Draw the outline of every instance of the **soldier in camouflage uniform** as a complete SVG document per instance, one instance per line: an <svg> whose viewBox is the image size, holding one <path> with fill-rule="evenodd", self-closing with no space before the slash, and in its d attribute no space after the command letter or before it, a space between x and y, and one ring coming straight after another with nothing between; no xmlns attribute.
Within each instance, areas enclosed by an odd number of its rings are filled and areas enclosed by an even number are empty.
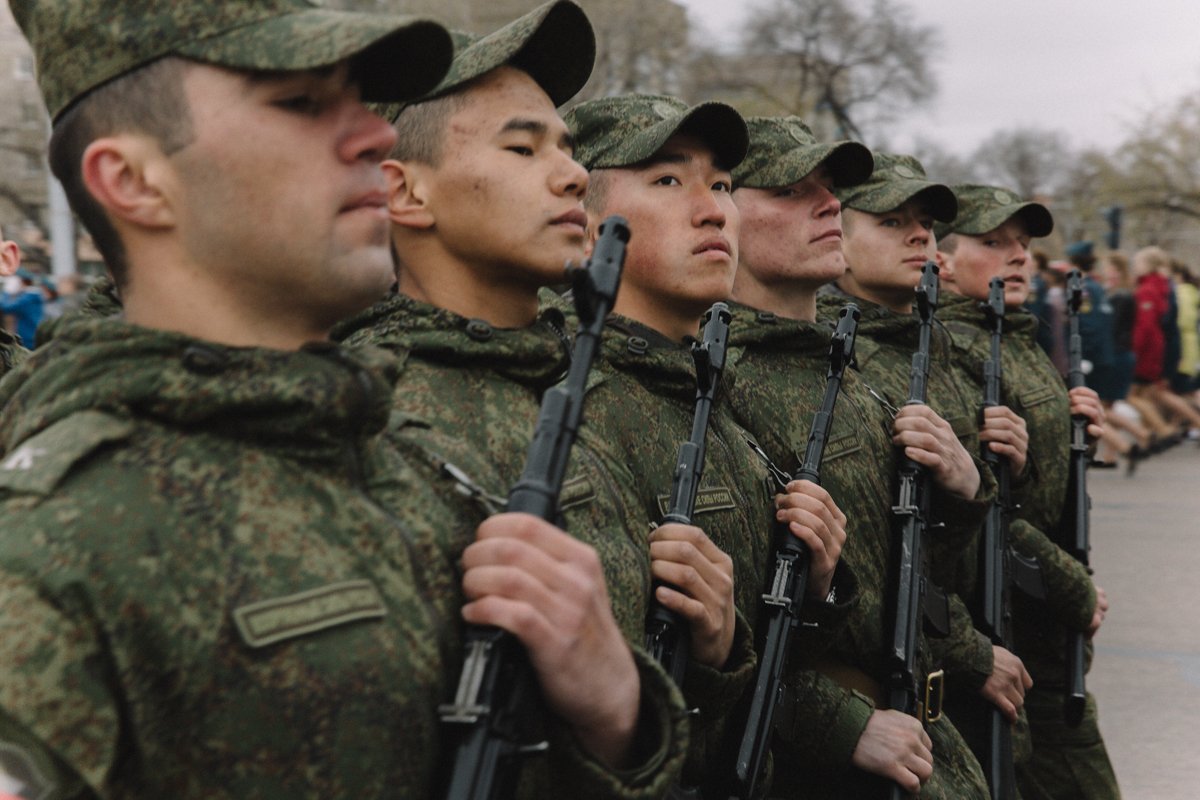
<svg viewBox="0 0 1200 800"><path fill-rule="evenodd" d="M701 315L712 303L729 297L737 254L737 214L730 197L730 172L747 152L743 120L728 106L709 102L692 108L665 96L632 95L585 102L566 115L577 140L576 157L589 168L592 183L586 201L591 231L610 213L627 217L632 231L622 288L604 335L602 363L588 390L585 435L621 484L637 491L643 530L649 530L666 511L679 445L688 438L695 409L696 369L683 340L696 334ZM723 391L737 380L727 363L708 424L706 460L693 518L733 560L734 588L740 617L750 624L750 631L739 632L737 649L750 647L773 543L770 536L773 520L782 520L814 550L804 611L817 627L802 637L808 647L820 647L853 607L857 588L850 572L835 567L844 538L845 518L823 489L807 482L791 482L786 495L776 496L763 465L750 447L751 438L733 419ZM740 735L739 717L721 720L702 707L694 737L708 736L701 747L708 755L709 790L732 771L732 761L718 743L724 727L733 736ZM730 702L742 692L753 674L749 665L731 672L725 694ZM681 575L663 572L655 576L682 586ZM671 590L658 588L660 601Z"/></svg>
<svg viewBox="0 0 1200 800"><path fill-rule="evenodd" d="M1108 605L1102 590L1095 586L1086 568L1053 542L1060 534L1066 502L1071 414L1088 415L1090 435L1098 435L1103 414L1096 392L1083 386L1068 392L1050 359L1035 342L1036 319L1023 308L1035 266L1028 252L1030 238L1048 234L1054 222L1041 204L1024 202L1008 190L992 186L966 185L954 187L962 208L954 223L938 227L938 256L946 286L951 292L939 314L951 336L957 370L976 398L982 398L982 363L990 354L989 332L978 302L987 298L989 281L994 277L1004 278L1006 314L1002 344L1003 401L1026 421L1029 437L1025 474L1014 484L1015 518L1010 528L1011 541L1021 553L1037 558L1047 587L1044 603L1014 595L1014 633L1018 651L1035 679L1025 705L1033 748L1032 759L1018 764L1018 780L1024 800L1056 798L1116 798L1120 792L1098 728L1094 698L1089 695L1084 722L1077 730L1065 726L1062 713L1067 631L1096 634Z"/></svg>
<svg viewBox="0 0 1200 800"><path fill-rule="evenodd" d="M915 457L935 468L935 505L948 526L938 537L966 540L982 520L986 498L973 496L982 485L974 464L953 435L943 437L949 451L940 455L917 436L933 430L929 408L906 407L894 422L853 370L847 370L821 468L822 484L847 511L848 537L843 557L861 579L861 598L854 614L826 657L801 659L797 665L810 668L789 677L777 725L775 797L879 797L885 789L880 775L926 797L963 798L987 796L980 770L948 718L928 724L928 736L916 719L886 707L884 587L888 586L891 518L898 461L896 444L910 446ZM803 457L812 416L821 403L828 365L829 327L816 322L816 289L842 274L840 207L831 190L860 184L871 173L871 154L856 143L821 144L799 118L750 118L751 152L735 172L734 199L742 215L742 246L734 291L736 324L731 334L731 357L738 375L729 395L736 414L776 462L794 472ZM926 673L931 663L925 646L921 647Z"/></svg>
<svg viewBox="0 0 1200 800"><path fill-rule="evenodd" d="M299 796L430 796L438 748L437 701L446 695L449 621L435 591L449 567L423 559L413 534L453 520L448 512L411 529L375 497L423 491L407 465L376 434L388 420L394 363L380 353L353 353L323 341L336 318L370 304L392 282L379 162L395 134L358 99L395 100L426 91L443 76L452 54L449 36L433 22L321 11L304 2L14 3L14 13L39 57L39 80L55 126L50 160L122 289L126 319L73 320L3 383L0 482L0 784L17 797L237 798ZM570 723L568 774L587 796L604 796L627 775L609 768L669 733L671 708L651 701L654 717L640 720L636 678L617 688L590 681L608 700L578 692L581 670L600 662L622 679L637 673L607 606L594 554L567 552L565 569L528 567L496 548L550 550L576 544L552 525L508 514L481 525L465 578L474 600L464 615L513 629L528 646L548 700ZM543 606L536 597L495 588L488 575L510 581L576 582L585 588L552 593L550 610L588 620L586 625L551 619L541 632L512 622Z"/></svg>
<svg viewBox="0 0 1200 800"><path fill-rule="evenodd" d="M18 363L23 360L27 352L16 337L3 328L2 321L0 319L0 378ZM15 242L4 239L3 230L0 228L0 279L10 276L15 274L20 265L20 250Z"/></svg>

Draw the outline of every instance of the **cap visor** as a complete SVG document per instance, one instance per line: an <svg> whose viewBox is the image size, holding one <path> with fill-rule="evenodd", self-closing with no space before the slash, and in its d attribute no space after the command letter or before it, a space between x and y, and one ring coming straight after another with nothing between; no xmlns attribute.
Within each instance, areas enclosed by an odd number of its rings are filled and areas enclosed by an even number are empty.
<svg viewBox="0 0 1200 800"><path fill-rule="evenodd" d="M829 153L822 162L825 166L836 187L846 187L861 184L869 178L874 168L874 159L869 149L858 142L847 141L833 144Z"/></svg>
<svg viewBox="0 0 1200 800"><path fill-rule="evenodd" d="M735 109L722 103L711 102L699 104L688 112L659 146L677 132L697 136L712 148L717 163L720 167L730 170L739 165L746 156L749 146L749 134L744 120Z"/></svg>
<svg viewBox="0 0 1200 800"><path fill-rule="evenodd" d="M404 16L367 14L321 9L310 9L251 24L182 46L178 51L183 56L218 65L239 69L270 71L291 71L327 67L349 59L366 101L395 101L419 96L436 86L448 69L452 55L452 45L448 32L437 22Z"/></svg>
<svg viewBox="0 0 1200 800"><path fill-rule="evenodd" d="M582 89L590 77L594 66L596 54L596 40L591 24L582 9L573 2L557 2L550 6L544 18L521 45L519 51L510 59L513 65L527 72L546 92L557 107L563 105Z"/></svg>

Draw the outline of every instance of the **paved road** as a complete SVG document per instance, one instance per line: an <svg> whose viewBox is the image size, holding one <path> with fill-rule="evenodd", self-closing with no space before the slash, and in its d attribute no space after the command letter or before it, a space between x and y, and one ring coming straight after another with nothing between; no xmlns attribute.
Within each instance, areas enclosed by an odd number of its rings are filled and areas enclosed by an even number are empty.
<svg viewBox="0 0 1200 800"><path fill-rule="evenodd" d="M1096 640L1096 658L1087 684L1099 702L1101 728L1112 758L1125 800L1195 800L1200 797L1200 535L1200 449L1191 444L1183 444L1142 464L1136 475L1128 479L1118 470L1093 470L1088 473L1092 500L1092 560L1098 583L1106 589L1112 608Z"/></svg>

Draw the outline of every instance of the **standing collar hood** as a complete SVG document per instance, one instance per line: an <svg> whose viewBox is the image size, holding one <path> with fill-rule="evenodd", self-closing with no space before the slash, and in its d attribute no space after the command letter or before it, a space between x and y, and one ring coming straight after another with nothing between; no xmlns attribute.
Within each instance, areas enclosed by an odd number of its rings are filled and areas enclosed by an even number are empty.
<svg viewBox="0 0 1200 800"><path fill-rule="evenodd" d="M791 319L744 305L730 302L733 317L730 329L730 345L736 347L764 346L774 350L794 351L799 354L810 353L817 355L827 353L833 329L826 321L811 322Z"/></svg>
<svg viewBox="0 0 1200 800"><path fill-rule="evenodd" d="M937 318L947 323L963 321L984 328L987 320L982 303L966 296L946 292L941 295ZM1006 309L1004 319L1003 330L1006 335L1010 333L1030 334L1037 326L1037 318L1025 309Z"/></svg>
<svg viewBox="0 0 1200 800"><path fill-rule="evenodd" d="M403 350L416 357L450 366L493 370L511 379L526 383L550 385L563 376L569 364L570 344L566 332L566 319L559 303L544 292L542 307L534 324L525 328L512 329L498 328L480 319L471 319L404 295L394 295L337 326L332 333L333 340L356 346L365 344L392 350Z"/></svg>
<svg viewBox="0 0 1200 800"><path fill-rule="evenodd" d="M115 319L75 319L61 325L53 341L0 383L0 405L5 409L0 425L0 450L6 451L75 412L95 410L121 417L158 421L164 425L313 454L381 430L387 419L395 372L390 355L376 351L351 352L328 342L315 342L295 352L256 348L235 348L202 341L184 335L143 328Z"/></svg>

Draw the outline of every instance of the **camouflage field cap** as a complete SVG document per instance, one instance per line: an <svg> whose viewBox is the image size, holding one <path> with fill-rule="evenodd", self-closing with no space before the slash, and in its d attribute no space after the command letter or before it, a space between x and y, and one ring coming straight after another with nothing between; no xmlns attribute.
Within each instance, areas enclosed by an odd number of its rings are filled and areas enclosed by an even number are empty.
<svg viewBox="0 0 1200 800"><path fill-rule="evenodd" d="M948 186L927 180L924 169L918 160L912 156L880 153L874 153L874 170L865 182L853 186L837 189L835 193L843 206L861 211L878 214L892 211L911 200L917 199L937 221L949 222L955 219L958 207L954 193Z"/></svg>
<svg viewBox="0 0 1200 800"><path fill-rule="evenodd" d="M38 81L51 117L56 118L72 103L104 83L163 56L175 55L211 64L242 70L289 71L324 67L349 59L366 101L397 100L419 95L436 85L447 71L453 51L449 35L439 23L407 16L370 14L321 8L305 0L10 0L13 14L36 54Z"/></svg>
<svg viewBox="0 0 1200 800"><path fill-rule="evenodd" d="M449 94L476 78L500 66L510 65L528 73L549 96L556 106L562 105L582 89L591 75L595 60L596 44L593 28L582 8L570 0L556 0L544 4L490 34L481 37L464 31L452 31L455 53L449 71L437 86L422 96L410 101L373 107L385 118L394 121L407 106Z"/></svg>
<svg viewBox="0 0 1200 800"><path fill-rule="evenodd" d="M801 180L822 164L826 167L836 186L848 186L860 183L870 176L873 166L872 153L862 144L849 141L820 143L807 125L797 116L782 117L751 117L746 120L750 135L749 153L733 175L735 186L753 188L774 188L787 186Z"/></svg>
<svg viewBox="0 0 1200 800"><path fill-rule="evenodd" d="M708 102L689 107L679 99L663 95L630 94L587 101L576 106L564 117L576 140L574 159L589 169L629 167L645 161L655 155L671 137L679 133L694 135L711 147L719 165L730 170L742 161L748 149L748 134L744 120L734 108L723 103Z"/></svg>
<svg viewBox="0 0 1200 800"><path fill-rule="evenodd" d="M935 236L940 239L952 233L968 235L979 235L993 231L1014 216L1019 216L1024 223L1028 234L1033 238L1047 236L1053 229L1053 218L1048 209L1040 203L1021 200L1015 193L1000 187L972 184L960 184L951 187L958 201L958 214L951 223L937 223L934 229Z"/></svg>

